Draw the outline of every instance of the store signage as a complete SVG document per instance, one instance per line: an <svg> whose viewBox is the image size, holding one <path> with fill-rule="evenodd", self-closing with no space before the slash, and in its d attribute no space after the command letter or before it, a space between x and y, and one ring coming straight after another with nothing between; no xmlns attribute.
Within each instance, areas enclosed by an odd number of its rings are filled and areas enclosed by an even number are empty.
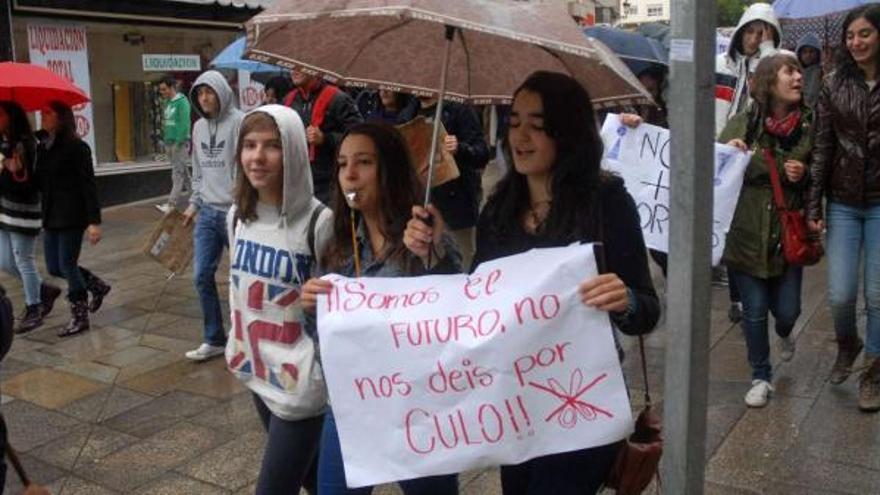
<svg viewBox="0 0 880 495"><path fill-rule="evenodd" d="M29 61L33 64L45 67L81 89L85 94L91 97L87 37L87 31L83 25L60 23L28 24ZM87 142L95 157L95 137L92 104L88 102L73 107L77 133L80 138Z"/></svg>
<svg viewBox="0 0 880 495"><path fill-rule="evenodd" d="M188 71L201 71L200 55L159 54L142 54L143 71L173 72Z"/></svg>

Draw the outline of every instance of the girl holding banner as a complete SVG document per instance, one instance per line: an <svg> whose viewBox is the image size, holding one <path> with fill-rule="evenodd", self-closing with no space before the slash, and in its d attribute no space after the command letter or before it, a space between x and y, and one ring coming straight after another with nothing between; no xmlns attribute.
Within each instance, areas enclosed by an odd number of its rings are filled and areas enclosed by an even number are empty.
<svg viewBox="0 0 880 495"><path fill-rule="evenodd" d="M636 206L620 179L599 171L603 148L588 92L568 75L540 71L532 74L515 93L507 136L502 145L508 162L514 165L500 181L481 214L477 228L477 248L473 265L536 248L565 246L580 241L604 243L605 273L581 283L578 290L584 304L609 312L616 327L626 334L635 335L651 332L659 317L659 302L650 277L645 247ZM601 488L616 458L621 444L616 444L535 458L520 464L500 468L504 495L575 494L593 494ZM440 239L443 225L436 212L415 207L405 235L406 246L425 261L429 259L430 245ZM424 221L429 215L434 217L433 227Z"/></svg>
<svg viewBox="0 0 880 495"><path fill-rule="evenodd" d="M805 166L812 148L813 113L802 102L803 80L799 63L791 52L771 56L761 61L756 69L751 88L753 104L749 109L736 115L727 125L720 136L720 141L754 153L746 170L743 184L728 235L722 260L730 270L742 296L743 310L742 325L746 339L749 363L752 369L752 386L744 398L748 407L764 407L772 390L768 322L768 311L774 315L776 332L780 339L780 354L784 361L790 360L794 352L794 340L791 334L800 312L802 267L786 263L780 245L782 227L777 213L769 208L774 202L769 166L776 166L782 187L784 199L789 210L800 210L803 206L806 183ZM768 164L764 150L769 150L775 157L776 164Z"/></svg>
<svg viewBox="0 0 880 495"><path fill-rule="evenodd" d="M336 170L337 186L332 188L332 203L334 214L332 239L319 256L320 271L351 277L403 277L430 274L451 274L461 272L459 252L450 237L437 238L430 269L404 245L404 231L413 204L418 204L424 194L410 160L408 148L402 136L390 125L374 122L361 124L350 129L341 142L337 155ZM373 487L347 488L338 431L332 411L327 411L321 441L318 472L320 495L370 494ZM446 475L401 481L400 485L406 495L454 495L458 493L457 475ZM313 278L303 286L302 306L312 313L315 309L318 295L331 293L332 285L330 281ZM438 230L442 230L442 218L432 205L429 210L437 220Z"/></svg>

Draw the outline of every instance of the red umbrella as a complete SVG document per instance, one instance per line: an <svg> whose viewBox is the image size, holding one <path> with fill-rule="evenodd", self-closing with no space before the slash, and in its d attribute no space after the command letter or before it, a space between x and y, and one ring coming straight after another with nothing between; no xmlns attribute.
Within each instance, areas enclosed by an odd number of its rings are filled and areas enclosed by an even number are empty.
<svg viewBox="0 0 880 495"><path fill-rule="evenodd" d="M35 111L40 109L50 102L57 100L72 107L91 100L80 88L44 67L25 63L5 62L0 64L0 100L13 101L19 104L27 111Z"/></svg>

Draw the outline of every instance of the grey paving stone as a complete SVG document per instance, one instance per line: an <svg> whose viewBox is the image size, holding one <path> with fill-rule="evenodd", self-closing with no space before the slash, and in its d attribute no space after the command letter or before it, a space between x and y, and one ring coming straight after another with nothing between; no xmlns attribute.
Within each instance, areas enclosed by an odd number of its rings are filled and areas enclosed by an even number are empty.
<svg viewBox="0 0 880 495"><path fill-rule="evenodd" d="M49 486L64 477L66 473L62 470L52 465L34 457L28 454L19 454L19 458L26 472L33 483L45 486ZM11 466L7 470L6 482L3 493L14 494L19 494L23 492L23 487Z"/></svg>
<svg viewBox="0 0 880 495"><path fill-rule="evenodd" d="M0 381L5 381L31 369L32 369L38 366L33 363L12 358L5 358L0 365Z"/></svg>
<svg viewBox="0 0 880 495"><path fill-rule="evenodd" d="M852 465L835 462L806 455L799 451L786 452L775 471L773 482L797 486L806 486L819 493L839 493L856 495L875 494L880 486L880 471Z"/></svg>
<svg viewBox="0 0 880 495"><path fill-rule="evenodd" d="M262 424L254 406L251 392L246 392L237 395L225 402L210 408L203 413L191 418L191 422L212 428L241 432L252 430L262 430Z"/></svg>
<svg viewBox="0 0 880 495"><path fill-rule="evenodd" d="M216 400L183 392L175 391L144 404L105 420L105 426L111 428L143 438L167 429L184 419L200 413L217 404Z"/></svg>
<svg viewBox="0 0 880 495"><path fill-rule="evenodd" d="M777 397L773 397L765 408L749 410L737 424L707 464L706 479L721 484L753 490L759 490L767 480L768 476L775 474L772 463L790 448L811 406L811 400Z"/></svg>
<svg viewBox="0 0 880 495"><path fill-rule="evenodd" d="M196 425L188 423L180 423L153 436L140 441L98 460L83 463L77 467L77 474L87 479L122 492L129 492L155 479L174 468L207 451L228 439L228 435Z"/></svg>
<svg viewBox="0 0 880 495"><path fill-rule="evenodd" d="M71 433L33 450L31 454L47 462L66 470L71 470L77 465L93 461L104 457L139 440L136 437L98 426L90 425L81 425Z"/></svg>
<svg viewBox="0 0 880 495"><path fill-rule="evenodd" d="M57 486L56 490L51 492L61 495L114 495L120 493L109 489L100 485L71 476L64 478L53 483L53 487Z"/></svg>
<svg viewBox="0 0 880 495"><path fill-rule="evenodd" d="M254 431L237 437L233 440L210 451L186 465L176 470L181 473L196 479L233 490L242 488L256 480L258 476L265 446L265 433Z"/></svg>
<svg viewBox="0 0 880 495"><path fill-rule="evenodd" d="M34 448L66 435L74 428L78 427L81 422L69 416L56 412L48 410L22 400L17 400L4 405L3 414L7 424L10 444L19 452L27 452Z"/></svg>
<svg viewBox="0 0 880 495"><path fill-rule="evenodd" d="M225 495L230 493L230 491L190 478L174 472L171 472L148 484L134 492L137 495L172 495L189 494L212 495ZM253 489L248 493L253 494Z"/></svg>

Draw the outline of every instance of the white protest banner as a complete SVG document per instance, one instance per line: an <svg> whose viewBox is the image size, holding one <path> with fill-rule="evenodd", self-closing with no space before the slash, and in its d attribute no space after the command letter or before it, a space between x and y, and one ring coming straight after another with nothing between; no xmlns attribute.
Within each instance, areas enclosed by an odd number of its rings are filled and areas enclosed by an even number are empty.
<svg viewBox="0 0 880 495"><path fill-rule="evenodd" d="M669 205L669 131L664 128L643 123L634 129L622 124L618 114L608 114L602 129L602 136L605 147L605 156L603 167L618 174L624 179L627 189L637 204L646 245L650 248L664 252L668 251ZM750 155L730 146L715 143L715 150L713 239L712 264L717 266L723 253L726 235L732 219Z"/></svg>
<svg viewBox="0 0 880 495"><path fill-rule="evenodd" d="M354 487L438 474L456 473L479 467L519 463L534 457L613 443L625 437L633 429L630 406L607 313L583 306L577 293L577 284L597 274L592 245L575 245L536 250L484 263L471 275L349 279L333 275L325 277L334 281L334 292L318 301L318 327L325 375L339 432L347 482Z"/></svg>
<svg viewBox="0 0 880 495"><path fill-rule="evenodd" d="M77 86L87 95L91 97L87 39L87 33L85 27L81 25L60 23L30 23L28 27L29 59L30 63L45 67ZM92 104L88 102L73 107L77 135L90 145L94 158L95 150Z"/></svg>
<svg viewBox="0 0 880 495"><path fill-rule="evenodd" d="M251 75L250 71L242 70L238 70L239 106L241 110L246 112L261 105L263 100L264 92L264 85L250 77Z"/></svg>

